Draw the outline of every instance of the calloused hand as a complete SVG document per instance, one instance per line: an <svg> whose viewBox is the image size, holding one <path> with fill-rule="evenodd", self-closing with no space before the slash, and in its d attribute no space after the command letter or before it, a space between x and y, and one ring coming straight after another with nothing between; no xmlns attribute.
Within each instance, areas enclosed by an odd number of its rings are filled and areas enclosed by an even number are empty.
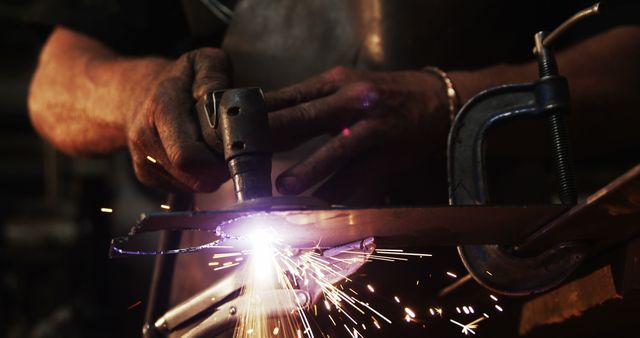
<svg viewBox="0 0 640 338"><path fill-rule="evenodd" d="M331 176L314 194L335 202L347 200L355 190L370 191L376 187L385 187L385 182L416 169L419 164L445 153L449 122L447 97L441 79L432 74L419 71L381 72L354 70L342 67L338 67L303 82L265 95L270 111L269 120L275 147L282 149L291 148L312 137L324 134L333 135L330 139L310 156L283 172L276 181L279 192L285 194L298 194Z"/></svg>
<svg viewBox="0 0 640 338"><path fill-rule="evenodd" d="M217 189L228 177L228 172L224 161L210 150L201 139L200 129L193 111L196 100L209 91L228 87L229 83L228 76L230 64L225 53L218 49L204 48L188 52L175 61L168 63L151 83L145 99L138 111L131 112L127 118L126 130L128 147L132 157L135 172L139 180L147 185L175 192L186 191L208 192Z"/></svg>

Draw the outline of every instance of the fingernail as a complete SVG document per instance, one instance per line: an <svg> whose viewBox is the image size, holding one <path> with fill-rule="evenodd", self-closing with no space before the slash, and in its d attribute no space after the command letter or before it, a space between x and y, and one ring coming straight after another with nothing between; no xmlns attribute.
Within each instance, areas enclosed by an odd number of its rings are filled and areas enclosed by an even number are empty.
<svg viewBox="0 0 640 338"><path fill-rule="evenodd" d="M286 176L278 178L277 182L277 187L279 192L283 194L294 194L298 193L299 187L297 178L293 176Z"/></svg>

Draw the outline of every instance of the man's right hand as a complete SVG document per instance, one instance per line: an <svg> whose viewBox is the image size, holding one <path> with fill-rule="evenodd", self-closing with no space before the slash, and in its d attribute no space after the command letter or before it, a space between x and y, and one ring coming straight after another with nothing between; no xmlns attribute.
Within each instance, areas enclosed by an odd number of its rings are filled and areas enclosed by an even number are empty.
<svg viewBox="0 0 640 338"><path fill-rule="evenodd" d="M230 61L222 50L210 48L197 49L183 55L176 60L154 57L129 58L121 56L96 39L63 27L56 27L42 50L39 63L32 81L29 96L30 117L36 130L59 150L71 155L88 155L103 154L127 146L131 154L136 175L144 184L169 191L197 191L202 192L215 190L227 177L228 171L223 161L201 141L200 131L194 111L194 104L205 92L229 87Z"/></svg>
<svg viewBox="0 0 640 338"><path fill-rule="evenodd" d="M229 177L225 162L208 148L202 140L200 128L193 110L195 102L207 92L228 87L228 72L230 67L227 56L220 49L204 48L186 53L177 60L168 64L152 82L146 95L146 99L142 101L140 109L130 112L127 116L126 133L128 146L132 157L135 172L140 181L147 185L172 191L188 191L209 192L214 190Z"/></svg>

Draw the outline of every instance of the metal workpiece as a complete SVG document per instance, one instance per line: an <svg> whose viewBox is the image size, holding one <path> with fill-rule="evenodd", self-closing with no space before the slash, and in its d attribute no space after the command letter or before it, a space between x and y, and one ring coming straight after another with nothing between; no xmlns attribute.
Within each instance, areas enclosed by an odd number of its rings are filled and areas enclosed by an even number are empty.
<svg viewBox="0 0 640 338"><path fill-rule="evenodd" d="M175 213L157 213L146 215L132 230L133 235L163 230L184 231L193 230L214 231L218 228L231 237L241 237L252 232L258 226L267 226L281 235L283 241L295 248L312 248L320 246L323 250L375 236L377 244L388 248L401 248L409 246L435 245L483 244L515 245L522 242L527 236L564 213L568 208L558 205L542 206L463 206L457 207L441 206L419 207L351 208L335 208L302 210L298 209L264 211L259 213L249 210L206 211Z"/></svg>

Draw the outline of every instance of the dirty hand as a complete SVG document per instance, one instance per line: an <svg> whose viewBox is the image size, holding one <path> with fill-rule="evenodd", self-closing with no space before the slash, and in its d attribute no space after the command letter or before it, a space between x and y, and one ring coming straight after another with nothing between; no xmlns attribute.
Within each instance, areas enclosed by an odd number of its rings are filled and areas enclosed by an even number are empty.
<svg viewBox="0 0 640 338"><path fill-rule="evenodd" d="M215 190L229 176L224 161L211 151L201 139L200 129L193 111L196 100L209 91L228 87L228 74L230 66L226 55L220 49L204 48L189 52L172 62L167 62L154 79L150 79L145 97L136 111L132 111L127 118L126 130L128 147L132 157L135 172L139 180L147 185L175 192L186 191L196 191L203 192Z"/></svg>
<svg viewBox="0 0 640 338"><path fill-rule="evenodd" d="M395 175L405 174L436 155L444 155L449 124L448 102L443 83L436 75L420 71L380 72L354 70L338 67L296 85L266 94L267 104L271 111L269 119L275 146L281 149L291 148L306 140L319 135L330 134L331 138L309 157L288 169L277 178L276 185L281 194L299 194L330 176L329 180L316 190L315 195L335 201L346 199L351 190L375 186L379 187Z"/></svg>

